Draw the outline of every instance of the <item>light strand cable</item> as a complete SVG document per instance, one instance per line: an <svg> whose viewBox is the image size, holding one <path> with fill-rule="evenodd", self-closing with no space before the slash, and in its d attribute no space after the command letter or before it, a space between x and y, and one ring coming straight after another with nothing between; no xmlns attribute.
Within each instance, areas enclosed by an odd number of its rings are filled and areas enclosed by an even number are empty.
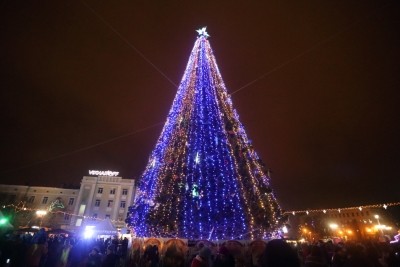
<svg viewBox="0 0 400 267"><path fill-rule="evenodd" d="M5 170L0 173L7 173L12 172L31 167L44 163L57 159L68 156L97 147L101 145L107 144L126 137L145 131L160 125L164 123L165 122L158 122L158 123L151 125L135 131L118 136L95 144L91 145L72 151L55 156L44 160L29 164L13 169Z"/></svg>
<svg viewBox="0 0 400 267"><path fill-rule="evenodd" d="M378 8L378 10L377 11L370 15L365 18L357 20L351 23L341 30L318 42L308 49L295 56L292 58L285 61L280 64L279 64L269 71L263 74L257 78L238 89L229 94L232 95L248 87L262 79L263 79L278 70L282 68L296 60L301 57L311 52L315 49L324 44L327 43L356 25L371 18L375 15L380 11L387 7L390 3L388 3Z"/></svg>
<svg viewBox="0 0 400 267"><path fill-rule="evenodd" d="M153 63L139 50L126 38L119 32L109 23L97 12L92 8L84 1L81 2L101 21L110 29L122 40L131 48L137 53L149 64L173 85L177 88L179 86L176 84L164 73Z"/></svg>

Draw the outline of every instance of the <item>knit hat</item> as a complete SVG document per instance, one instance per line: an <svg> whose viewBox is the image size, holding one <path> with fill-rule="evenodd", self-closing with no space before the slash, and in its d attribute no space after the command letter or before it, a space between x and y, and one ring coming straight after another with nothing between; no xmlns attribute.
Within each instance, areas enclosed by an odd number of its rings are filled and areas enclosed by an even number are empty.
<svg viewBox="0 0 400 267"><path fill-rule="evenodd" d="M200 250L199 255L199 256L203 258L203 259L207 259L210 258L211 254L211 250L207 247L204 247Z"/></svg>

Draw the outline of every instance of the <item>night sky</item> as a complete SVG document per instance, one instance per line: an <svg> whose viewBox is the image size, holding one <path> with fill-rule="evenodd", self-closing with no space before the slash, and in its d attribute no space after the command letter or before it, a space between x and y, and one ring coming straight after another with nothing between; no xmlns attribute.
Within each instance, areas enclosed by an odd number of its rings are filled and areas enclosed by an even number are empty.
<svg viewBox="0 0 400 267"><path fill-rule="evenodd" d="M182 76L197 35L196 30L206 25L217 62L235 107L256 151L272 172L272 184L281 205L286 210L314 208L334 208L399 201L400 175L400 71L400 1L394 1L91 1L4 1L0 1L0 42L1 152L0 171L1 183L41 186L77 185L90 169L119 171L123 178L139 177L158 138Z"/></svg>

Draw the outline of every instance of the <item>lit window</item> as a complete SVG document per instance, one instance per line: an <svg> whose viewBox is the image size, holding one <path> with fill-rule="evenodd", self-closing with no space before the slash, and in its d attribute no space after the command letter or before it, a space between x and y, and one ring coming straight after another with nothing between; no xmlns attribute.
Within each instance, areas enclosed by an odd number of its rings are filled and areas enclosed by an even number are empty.
<svg viewBox="0 0 400 267"><path fill-rule="evenodd" d="M75 227L76 226L81 226L82 225L82 221L84 221L80 218L79 217L76 221Z"/></svg>
<svg viewBox="0 0 400 267"><path fill-rule="evenodd" d="M86 207L86 205L85 204L81 204L79 208L79 211L78 215L81 216L84 214Z"/></svg>

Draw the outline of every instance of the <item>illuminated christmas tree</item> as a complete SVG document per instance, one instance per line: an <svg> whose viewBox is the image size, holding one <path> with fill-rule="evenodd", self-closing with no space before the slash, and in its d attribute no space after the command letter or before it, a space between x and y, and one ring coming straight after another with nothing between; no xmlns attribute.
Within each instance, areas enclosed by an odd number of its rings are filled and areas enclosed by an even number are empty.
<svg viewBox="0 0 400 267"><path fill-rule="evenodd" d="M165 124L155 148L152 152L145 170L140 179L134 203L129 209L126 221L138 237L175 237L191 239L245 239L268 238L280 228L284 219L281 215L281 211L270 186L270 180L267 169L258 156L248 138L235 110L220 73L208 39L208 35L205 28L198 30L199 35L195 43L182 79Z"/></svg>

